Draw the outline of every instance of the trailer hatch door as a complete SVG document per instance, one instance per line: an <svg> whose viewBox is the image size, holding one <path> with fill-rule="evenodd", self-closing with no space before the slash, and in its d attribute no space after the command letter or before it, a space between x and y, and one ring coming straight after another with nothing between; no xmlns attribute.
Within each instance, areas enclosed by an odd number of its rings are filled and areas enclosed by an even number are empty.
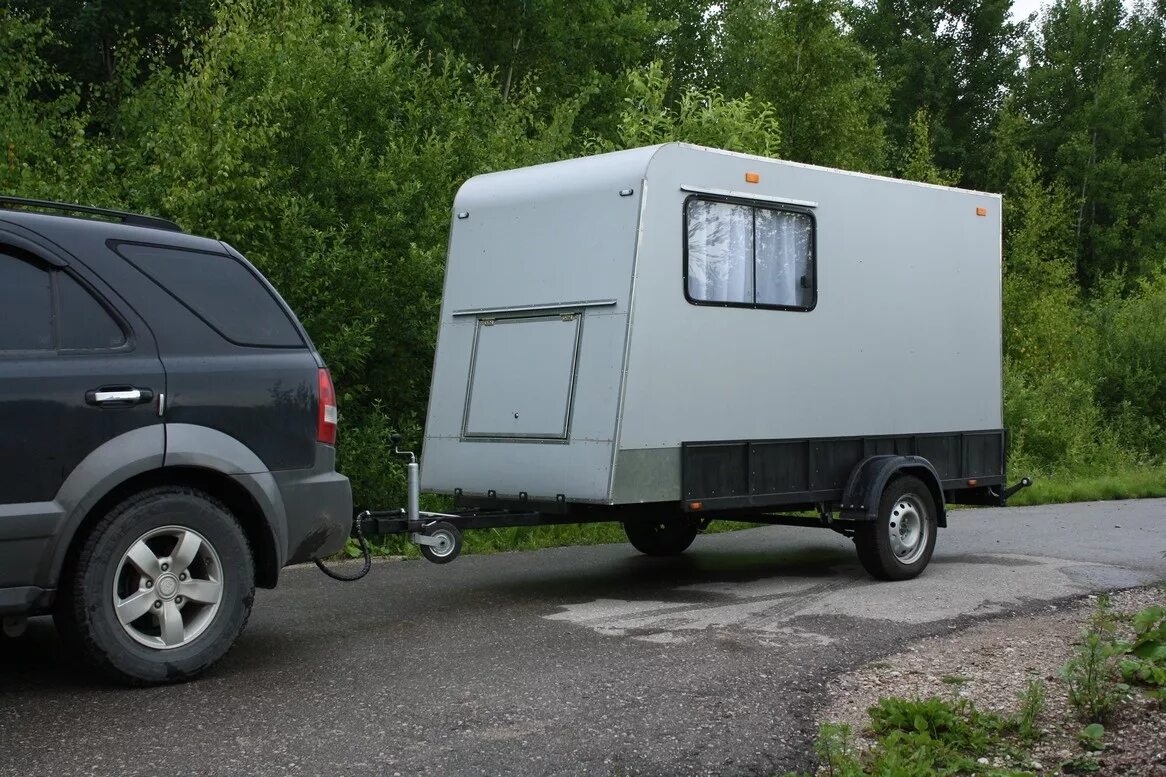
<svg viewBox="0 0 1166 777"><path fill-rule="evenodd" d="M463 436L483 438L567 440L582 314L574 311L526 317L478 318L463 425Z"/></svg>

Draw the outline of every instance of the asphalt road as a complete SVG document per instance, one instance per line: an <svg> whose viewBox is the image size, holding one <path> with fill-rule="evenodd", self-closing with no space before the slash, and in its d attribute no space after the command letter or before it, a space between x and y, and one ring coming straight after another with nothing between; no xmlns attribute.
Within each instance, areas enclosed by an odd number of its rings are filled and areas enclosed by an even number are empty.
<svg viewBox="0 0 1166 777"><path fill-rule="evenodd" d="M978 618L1037 611L1069 596L1166 580L1166 499L998 510L959 510L940 534L936 557L923 577L906 583L874 583L860 571L848 540L825 530L772 527L699 538L684 558L661 560L638 556L629 546L612 545L464 558L444 567L418 561L378 563L365 581L337 584L308 566L286 570L279 590L259 593L250 626L230 655L205 679L182 686L131 691L104 686L70 663L49 623L38 618L21 640L0 642L0 774L388 774L587 775L772 774L808 766L815 702L831 675L883 655L890 660L913 638L943 632Z"/></svg>

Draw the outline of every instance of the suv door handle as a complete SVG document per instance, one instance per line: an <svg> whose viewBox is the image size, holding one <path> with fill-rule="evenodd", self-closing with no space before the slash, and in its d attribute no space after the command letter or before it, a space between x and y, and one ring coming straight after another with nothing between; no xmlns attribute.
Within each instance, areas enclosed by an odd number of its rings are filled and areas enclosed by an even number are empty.
<svg viewBox="0 0 1166 777"><path fill-rule="evenodd" d="M153 400L153 390L130 387L104 387L86 392L85 399L88 404L102 406L127 406L145 403Z"/></svg>

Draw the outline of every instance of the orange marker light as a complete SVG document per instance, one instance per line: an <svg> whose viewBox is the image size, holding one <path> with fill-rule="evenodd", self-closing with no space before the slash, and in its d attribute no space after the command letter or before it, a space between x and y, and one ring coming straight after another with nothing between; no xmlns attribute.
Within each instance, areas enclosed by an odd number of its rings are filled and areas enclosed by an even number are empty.
<svg viewBox="0 0 1166 777"><path fill-rule="evenodd" d="M700 510L703 506L702 502L694 501L695 502L690 502L689 506L690 510Z"/></svg>
<svg viewBox="0 0 1166 777"><path fill-rule="evenodd" d="M967 481L967 485L970 486L976 486L979 480L975 479L968 479Z"/></svg>
<svg viewBox="0 0 1166 777"><path fill-rule="evenodd" d="M759 183L760 179L759 173L753 172L745 172L745 182L753 184Z"/></svg>
<svg viewBox="0 0 1166 777"><path fill-rule="evenodd" d="M982 217L987 215L987 209L983 207L976 207L976 215Z"/></svg>

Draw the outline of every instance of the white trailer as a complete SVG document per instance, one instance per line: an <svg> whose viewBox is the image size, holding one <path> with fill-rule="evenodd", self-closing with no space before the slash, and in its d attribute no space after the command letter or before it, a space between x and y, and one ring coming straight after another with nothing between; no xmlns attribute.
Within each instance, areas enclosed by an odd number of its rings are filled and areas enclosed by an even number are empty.
<svg viewBox="0 0 1166 777"><path fill-rule="evenodd" d="M451 516L421 515L416 508L373 515L365 524L373 531L410 530L435 555L457 553L457 527L562 521L622 520L634 545L645 553L680 553L710 519L725 518L827 526L854 537L865 568L880 578L916 576L927 564L948 503L1003 504L1007 497L1002 409L1001 198L997 196L673 143L477 176L463 184L453 203L448 260L420 475L420 490L453 495L468 510ZM453 534L430 532L439 517ZM777 514L810 511L819 517Z"/></svg>

